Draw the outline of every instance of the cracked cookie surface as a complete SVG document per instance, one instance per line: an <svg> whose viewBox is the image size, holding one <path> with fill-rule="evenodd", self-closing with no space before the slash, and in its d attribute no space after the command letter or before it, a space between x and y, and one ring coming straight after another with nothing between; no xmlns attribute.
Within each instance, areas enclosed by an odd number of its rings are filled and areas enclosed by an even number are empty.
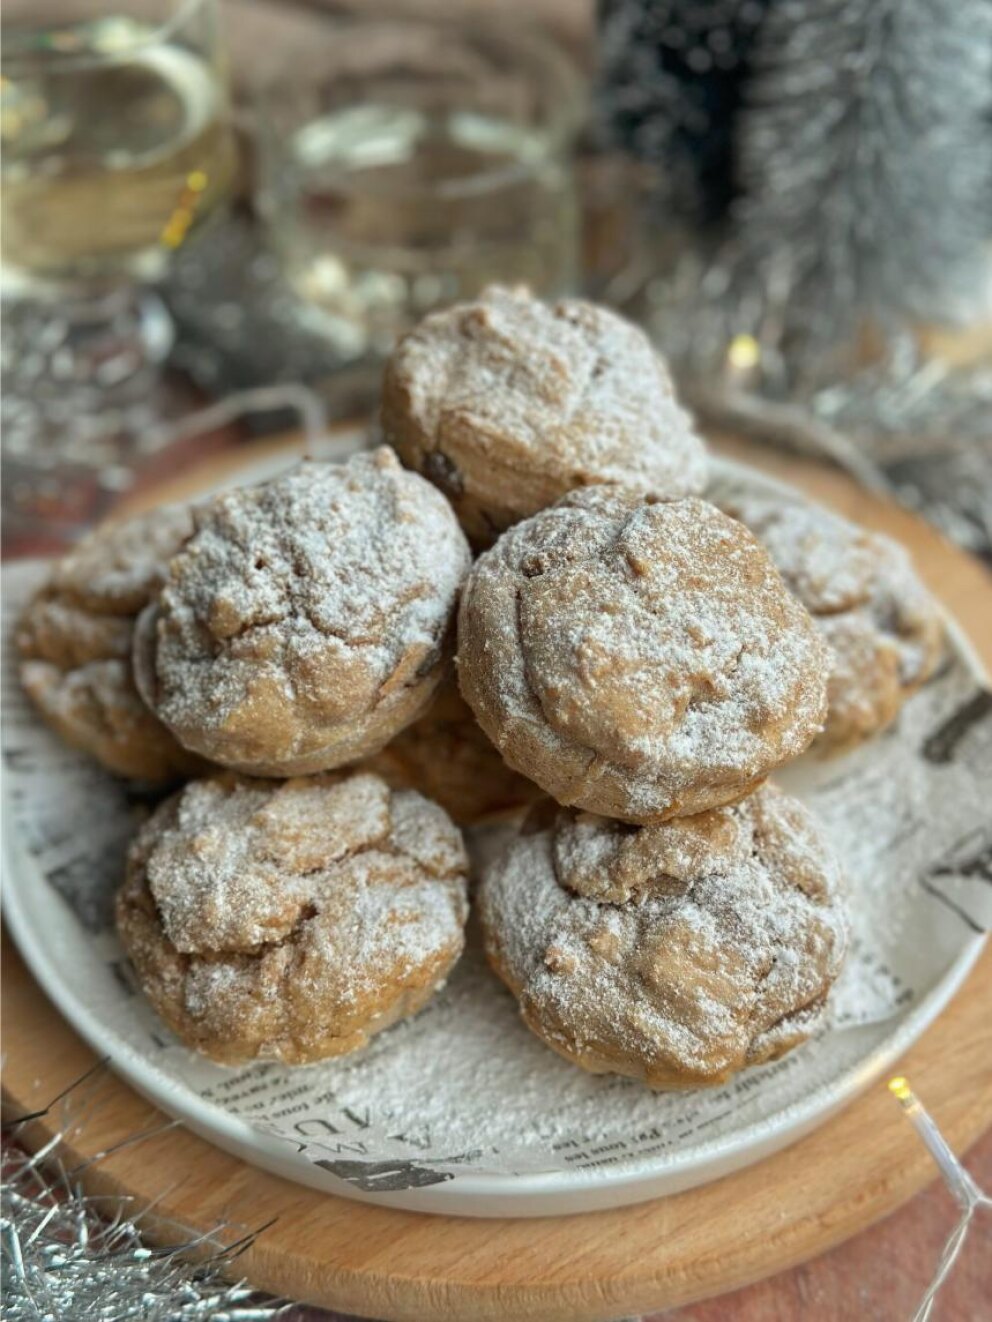
<svg viewBox="0 0 992 1322"><path fill-rule="evenodd" d="M115 774L159 784L202 768L201 761L184 750L141 700L133 678L131 656L136 614L152 599L164 580L168 562L192 532L192 514L187 507L169 506L98 528L52 565L48 578L23 611L15 635L22 685L48 724L69 744L87 753Z"/></svg>
<svg viewBox="0 0 992 1322"><path fill-rule="evenodd" d="M443 673L457 596L471 559L467 543L447 502L427 481L402 469L392 452L384 447L339 464L309 462L261 486L223 493L197 511L197 531L170 567L170 576L155 606L140 620L135 652L136 675L143 696L183 745L223 765L259 775L297 775L343 765L378 749L423 711Z"/></svg>
<svg viewBox="0 0 992 1322"><path fill-rule="evenodd" d="M774 768L802 752L823 724L828 654L808 614L787 590L765 551L743 526L698 498L653 503L620 488L598 487L567 495L557 505L508 531L472 568L460 606L458 671L461 690L483 728L510 764L560 802L631 822L649 822L694 813L737 800L753 790Z"/></svg>
<svg viewBox="0 0 992 1322"><path fill-rule="evenodd" d="M943 652L943 622L936 602L915 573L909 553L891 538L866 530L812 503L754 496L727 501L728 511L747 525L767 549L789 588L810 612L833 656L828 686L828 714L815 748L824 752L848 750L885 729L894 721L904 702L935 672Z"/></svg>
<svg viewBox="0 0 992 1322"><path fill-rule="evenodd" d="M384 433L407 464L435 482L449 498L473 542L488 546L502 530L548 506L570 489L607 482L621 483L658 497L700 493L707 479L704 447L676 401L666 367L642 331L606 309L574 299L546 305L525 291L490 287L475 301L430 314L396 349L386 369L382 413Z"/></svg>
<svg viewBox="0 0 992 1322"><path fill-rule="evenodd" d="M655 826L635 827L569 809L535 810L521 834L484 874L478 901L490 963L517 998L526 1024L556 1052L593 1073L625 1073L661 1090L720 1084L743 1067L775 1059L805 1040L824 1018L829 991L839 972L848 941L841 873L805 807L770 785L739 804Z"/></svg>
<svg viewBox="0 0 992 1322"><path fill-rule="evenodd" d="M300 1064L357 1050L375 1033L422 1007L443 981L463 949L467 902L467 861L461 836L441 808L412 791L391 791L380 777L360 771L275 782L239 778L229 773L191 783L159 807L133 843L117 905L117 928L143 989L158 1013L187 1045L225 1064L264 1059Z"/></svg>

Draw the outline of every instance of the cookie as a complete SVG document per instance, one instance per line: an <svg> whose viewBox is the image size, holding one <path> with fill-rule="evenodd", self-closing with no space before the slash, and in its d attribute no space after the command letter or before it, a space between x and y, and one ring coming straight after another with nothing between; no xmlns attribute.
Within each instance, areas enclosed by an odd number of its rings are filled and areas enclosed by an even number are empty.
<svg viewBox="0 0 992 1322"><path fill-rule="evenodd" d="M826 708L827 652L808 613L788 591L764 550L745 527L698 498L653 503L623 489L599 487L570 494L552 508L509 530L472 568L460 606L458 672L462 692L484 730L510 764L560 802L634 823L649 823L730 803L753 791L773 769L801 753L820 729Z"/></svg>
<svg viewBox="0 0 992 1322"><path fill-rule="evenodd" d="M524 290L490 287L475 301L432 313L398 345L386 369L381 417L385 436L407 464L435 482L448 497L472 541L488 546L502 530L550 505L571 489L602 483L622 483L648 495L671 497L702 492L708 471L703 446L676 400L666 367L642 331L606 309L574 299L546 305Z"/></svg>
<svg viewBox="0 0 992 1322"><path fill-rule="evenodd" d="M134 616L143 608L162 584L168 562L191 534L193 514L191 506L169 505L104 525L84 538L52 567L50 586L54 595L98 616Z"/></svg>
<svg viewBox="0 0 992 1322"><path fill-rule="evenodd" d="M234 1064L260 1059L302 1064L359 1050L371 1036L421 1008L442 983L462 951L467 910L467 862L460 834L440 808L413 792L393 792L375 775L355 771L275 783L226 775L192 782L161 806L142 829L129 851L126 879L117 899L117 930L143 990L165 1023L189 1046L221 1063Z"/></svg>
<svg viewBox="0 0 992 1322"><path fill-rule="evenodd" d="M270 482L221 494L198 510L194 536L170 565L170 577L155 606L141 619L135 651L136 677L146 702L185 747L223 765L257 775L293 776L343 765L377 750L423 711L445 670L458 591L471 561L467 543L447 502L427 481L402 469L391 450L381 448L340 465L308 462Z"/></svg>
<svg viewBox="0 0 992 1322"><path fill-rule="evenodd" d="M536 785L507 766L460 695L453 678L443 683L428 712L396 737L387 747L362 764L383 777L392 787L417 789L441 805L458 825L467 826L492 821L526 808L544 795Z"/></svg>
<svg viewBox="0 0 992 1322"><path fill-rule="evenodd" d="M45 720L69 744L89 754L114 774L158 784L203 768L201 760L187 753L141 701L132 675L131 655L136 615L157 592L165 576L167 562L192 532L192 515L187 507L165 507L96 529L51 567L48 577L22 613L15 632L22 686Z"/></svg>
<svg viewBox="0 0 992 1322"><path fill-rule="evenodd" d="M845 751L881 732L894 721L905 701L935 672L943 652L943 623L938 605L916 575L908 552L888 537L868 531L812 503L756 496L735 498L728 508L760 538L791 590L812 615L834 658L828 684L828 711L824 730L816 742L817 752Z"/></svg>
<svg viewBox="0 0 992 1322"><path fill-rule="evenodd" d="M565 808L532 822L486 871L478 897L488 959L518 1000L524 1021L549 1047L588 1071L632 1076L659 1090L720 1085L742 1068L775 1059L805 1040L824 1019L829 991L840 970L848 937L841 874L805 807L769 785L740 804L654 826L632 827Z"/></svg>

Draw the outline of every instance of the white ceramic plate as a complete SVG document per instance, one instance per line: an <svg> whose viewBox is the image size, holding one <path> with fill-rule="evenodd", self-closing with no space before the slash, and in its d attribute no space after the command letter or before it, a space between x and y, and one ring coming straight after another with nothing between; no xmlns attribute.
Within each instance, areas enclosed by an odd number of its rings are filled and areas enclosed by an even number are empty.
<svg viewBox="0 0 992 1322"><path fill-rule="evenodd" d="M848 758L799 765L782 780L809 802L834 839L850 877L856 940L849 971L838 986L838 1024L778 1063L745 1073L721 1090L657 1096L628 1080L589 1077L546 1050L520 1022L512 999L488 972L472 947L441 994L417 1019L386 1032L360 1056L294 1071L270 1064L229 1071L202 1061L176 1043L137 994L106 915L138 806L133 793L60 745L36 720L11 683L5 684L5 915L22 953L47 994L81 1035L138 1091L205 1138L255 1164L317 1189L415 1210L486 1216L546 1215L626 1204L691 1187L755 1162L813 1129L887 1071L953 997L980 952L984 922L968 880L968 858L985 829L981 785L992 751L992 722L979 697L982 670L959 630L949 622L950 660L936 680L908 704L895 730ZM737 465L717 464L716 484L782 490L781 485ZM28 586L23 572L11 573L5 595L14 610ZM334 441L335 459L358 445L357 437ZM269 462L238 480L260 480L278 466Z"/></svg>

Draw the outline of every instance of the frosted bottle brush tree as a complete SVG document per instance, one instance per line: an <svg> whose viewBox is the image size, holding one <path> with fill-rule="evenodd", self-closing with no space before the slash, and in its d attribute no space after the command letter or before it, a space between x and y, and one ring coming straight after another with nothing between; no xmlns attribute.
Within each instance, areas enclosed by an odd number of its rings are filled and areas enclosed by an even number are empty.
<svg viewBox="0 0 992 1322"><path fill-rule="evenodd" d="M984 320L992 308L992 0L602 0L597 110L603 138L656 165L659 201L652 224L667 233L681 220L707 259L697 287L682 277L664 299L683 298L689 315L707 302L736 331L751 329L793 354L840 340L866 324L888 331L908 322Z"/></svg>
<svg viewBox="0 0 992 1322"><path fill-rule="evenodd" d="M976 549L992 554L988 513L992 474L992 39L992 0L599 0L600 32L595 108L601 140L645 163L654 185L647 228L655 263L629 310L645 320L677 370L683 396L706 423L752 432L843 463L861 480L885 481L872 462L885 466L907 498Z"/></svg>
<svg viewBox="0 0 992 1322"><path fill-rule="evenodd" d="M814 306L823 334L848 332L865 316L886 323L976 319L992 311L992 0L779 0L769 10L758 39L738 130L739 234L743 263L756 266L766 289L788 301L787 322L802 321Z"/></svg>
<svg viewBox="0 0 992 1322"><path fill-rule="evenodd" d="M656 165L656 200L660 214L674 211L704 222L713 222L724 215L735 193L734 130L749 69L749 55L771 0L600 0L595 123L606 146L620 147L641 160Z"/></svg>

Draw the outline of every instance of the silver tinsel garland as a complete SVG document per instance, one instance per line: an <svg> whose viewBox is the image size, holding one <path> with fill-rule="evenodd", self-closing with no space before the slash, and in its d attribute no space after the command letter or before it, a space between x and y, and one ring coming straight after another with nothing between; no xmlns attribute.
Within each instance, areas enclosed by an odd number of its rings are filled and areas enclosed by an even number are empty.
<svg viewBox="0 0 992 1322"><path fill-rule="evenodd" d="M145 1238L155 1207L137 1207L131 1198L88 1197L79 1181L83 1171L114 1151L174 1127L171 1122L130 1137L79 1167L68 1167L63 1142L84 1123L87 1107L95 1103L92 1090L103 1068L101 1064L44 1110L4 1125L4 1170L0 1232L4 1318L11 1322L209 1322L271 1322L285 1311L281 1304L259 1303L253 1290L243 1282L224 1280L236 1258L252 1243L257 1232L219 1223L210 1233L201 1234L154 1216L155 1248ZM54 1135L32 1155L17 1143L28 1125L46 1114L58 1119Z"/></svg>

